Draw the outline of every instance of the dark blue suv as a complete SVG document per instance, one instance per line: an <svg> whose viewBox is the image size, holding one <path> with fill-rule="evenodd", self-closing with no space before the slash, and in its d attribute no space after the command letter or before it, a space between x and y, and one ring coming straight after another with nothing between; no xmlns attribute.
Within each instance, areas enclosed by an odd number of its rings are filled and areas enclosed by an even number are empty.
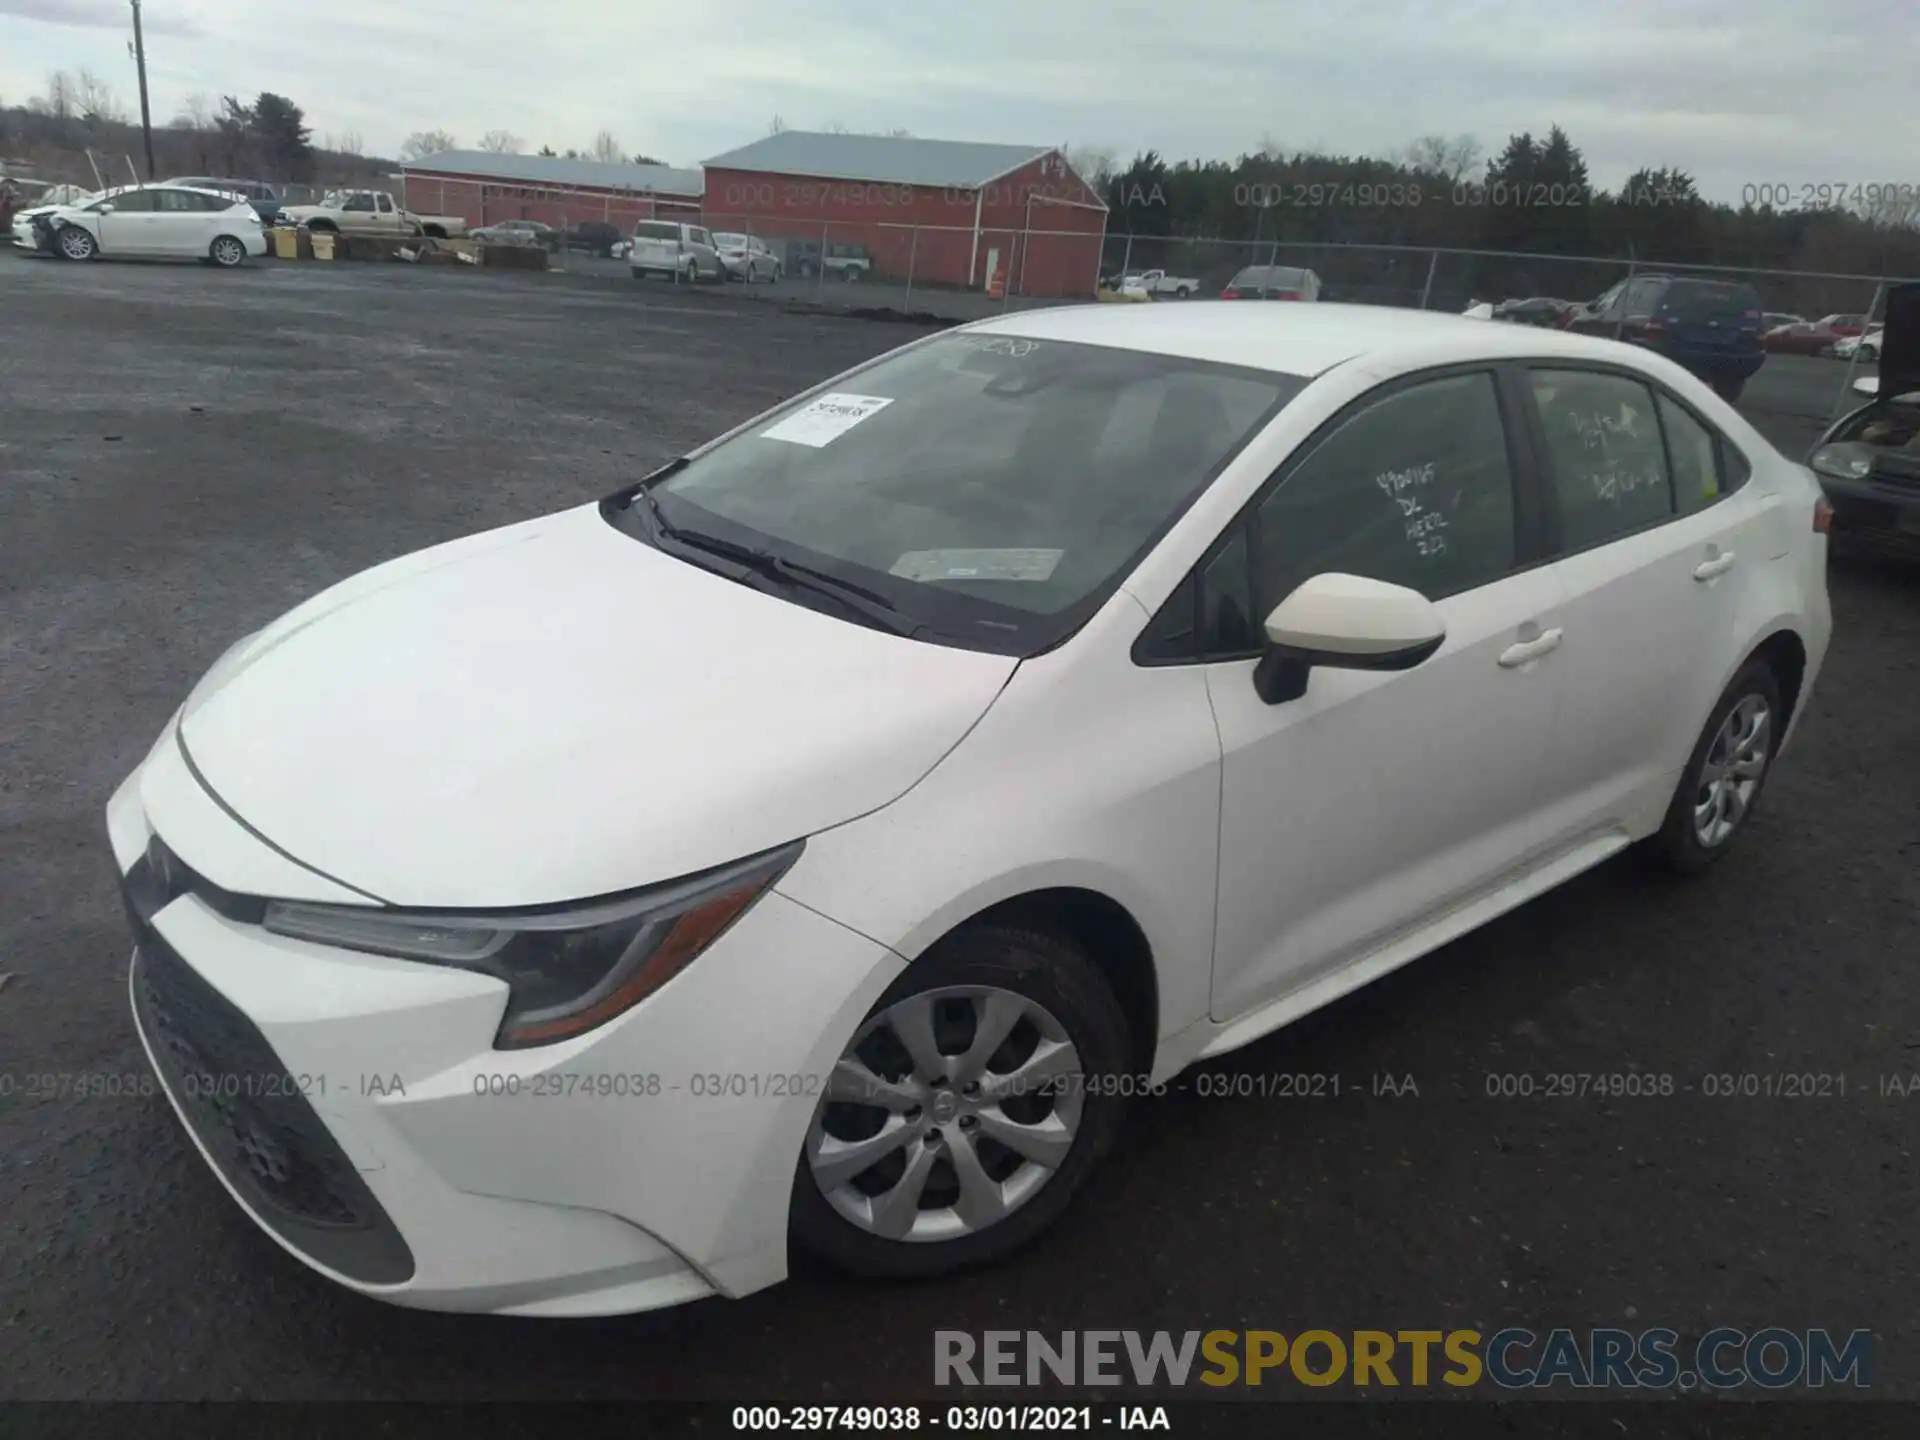
<svg viewBox="0 0 1920 1440"><path fill-rule="evenodd" d="M1659 275L1639 275L1617 285L1570 315L1566 328L1581 333L1619 339L1654 350L1709 383L1725 400L1737 400L1747 379L1760 369L1767 355L1762 344L1762 304L1751 284Z"/></svg>

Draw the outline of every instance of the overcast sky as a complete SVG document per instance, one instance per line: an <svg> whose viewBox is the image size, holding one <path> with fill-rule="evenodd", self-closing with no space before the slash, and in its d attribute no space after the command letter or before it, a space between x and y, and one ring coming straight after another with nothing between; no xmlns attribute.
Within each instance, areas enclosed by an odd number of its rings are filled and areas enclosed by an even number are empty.
<svg viewBox="0 0 1920 1440"><path fill-rule="evenodd" d="M496 126L564 151L608 128L626 148L687 166L764 134L776 113L792 128L906 129L923 137L1098 146L1125 160L1148 146L1168 157L1232 158L1271 137L1286 147L1384 155L1420 133L1472 134L1495 152L1510 133L1561 124L1587 157L1595 182L1614 187L1641 163L1689 170L1709 197L1738 202L1746 184L1920 183L1920 107L1913 106L1916 0L1376 0L1371 4L1220 0L1149 4L1133 0L813 0L721 6L677 0L251 0L144 0L154 121L163 125L191 94L282 92L303 106L317 137L357 132L369 153L393 154L408 132L444 127L466 145ZM90 68L138 112L125 0L0 0L0 98L14 104L44 92L50 70Z"/></svg>

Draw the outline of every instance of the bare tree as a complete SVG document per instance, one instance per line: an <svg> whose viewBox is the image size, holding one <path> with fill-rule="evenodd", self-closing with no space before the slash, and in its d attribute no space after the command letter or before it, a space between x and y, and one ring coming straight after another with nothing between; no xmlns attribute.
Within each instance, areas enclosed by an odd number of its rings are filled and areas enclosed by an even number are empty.
<svg viewBox="0 0 1920 1440"><path fill-rule="evenodd" d="M49 73L46 93L37 106L54 119L63 121L71 119L76 111L75 83L72 77L62 70Z"/></svg>
<svg viewBox="0 0 1920 1440"><path fill-rule="evenodd" d="M525 143L522 138L502 129L494 129L485 133L479 142L479 148L484 151L500 154L523 154Z"/></svg>
<svg viewBox="0 0 1920 1440"><path fill-rule="evenodd" d="M1409 168L1443 175L1456 182L1476 174L1481 167L1485 150L1473 135L1463 134L1450 138L1436 134L1428 134L1417 138L1394 157Z"/></svg>
<svg viewBox="0 0 1920 1440"><path fill-rule="evenodd" d="M603 163L625 163L626 152L611 132L603 129L596 136L591 147L590 158Z"/></svg>
<svg viewBox="0 0 1920 1440"><path fill-rule="evenodd" d="M1062 152L1071 168L1094 189L1103 191L1117 167L1117 154L1112 148L1087 145L1069 145L1062 147Z"/></svg>
<svg viewBox="0 0 1920 1440"><path fill-rule="evenodd" d="M126 111L105 81L89 69L82 68L74 78L72 93L73 104L81 116L90 123L126 121Z"/></svg>
<svg viewBox="0 0 1920 1440"><path fill-rule="evenodd" d="M428 131L411 133L402 144L399 155L402 160L417 160L427 155L457 148L457 141L451 133L442 128Z"/></svg>
<svg viewBox="0 0 1920 1440"><path fill-rule="evenodd" d="M337 136L332 146L328 147L342 154L358 157L364 156L364 141L360 133L349 131Z"/></svg>
<svg viewBox="0 0 1920 1440"><path fill-rule="evenodd" d="M782 117L777 112L772 117L767 131L768 135L776 135L783 132L788 128Z"/></svg>
<svg viewBox="0 0 1920 1440"><path fill-rule="evenodd" d="M196 93L186 99L169 123L170 128L179 130L208 131L214 129L215 109L211 99L204 93Z"/></svg>
<svg viewBox="0 0 1920 1440"><path fill-rule="evenodd" d="M1869 184L1856 187L1857 196L1848 207L1855 215L1872 224L1893 227L1913 227L1920 224L1920 195L1913 186L1894 184L1876 185Z"/></svg>

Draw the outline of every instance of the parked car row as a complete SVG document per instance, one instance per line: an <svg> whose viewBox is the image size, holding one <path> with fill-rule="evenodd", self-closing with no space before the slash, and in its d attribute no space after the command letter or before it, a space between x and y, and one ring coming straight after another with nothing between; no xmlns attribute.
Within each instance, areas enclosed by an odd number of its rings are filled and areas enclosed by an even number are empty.
<svg viewBox="0 0 1920 1440"><path fill-rule="evenodd" d="M656 220L640 221L622 251L634 278L660 277L683 283L776 282L791 274L802 277L825 275L852 282L872 274L874 259L864 245L832 242L823 249L818 241L777 239L735 232L714 232L696 223Z"/></svg>
<svg viewBox="0 0 1920 1440"><path fill-rule="evenodd" d="M1757 292L1747 283L1652 274L1631 277L1611 287L1591 302L1577 303L1546 296L1472 303L1465 313L1472 317L1618 339L1659 353L1706 381L1727 400L1738 399L1747 379L1764 364L1767 348L1762 342L1764 315Z"/></svg>

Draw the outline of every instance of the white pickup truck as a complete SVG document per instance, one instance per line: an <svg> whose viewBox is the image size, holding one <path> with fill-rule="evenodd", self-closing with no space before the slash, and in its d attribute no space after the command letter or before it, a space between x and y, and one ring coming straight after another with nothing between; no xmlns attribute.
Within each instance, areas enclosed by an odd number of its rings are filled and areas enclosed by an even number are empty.
<svg viewBox="0 0 1920 1440"><path fill-rule="evenodd" d="M1151 295L1170 295L1184 299L1196 293L1201 286L1197 278L1169 276L1163 269L1150 269L1141 272L1128 274L1123 277L1121 288L1123 292L1137 287Z"/></svg>
<svg viewBox="0 0 1920 1440"><path fill-rule="evenodd" d="M427 236L443 240L463 235L467 228L464 216L414 214L398 204L390 193L382 190L342 190L327 192L319 204L283 206L280 212L281 223L305 227L308 231L397 236Z"/></svg>

